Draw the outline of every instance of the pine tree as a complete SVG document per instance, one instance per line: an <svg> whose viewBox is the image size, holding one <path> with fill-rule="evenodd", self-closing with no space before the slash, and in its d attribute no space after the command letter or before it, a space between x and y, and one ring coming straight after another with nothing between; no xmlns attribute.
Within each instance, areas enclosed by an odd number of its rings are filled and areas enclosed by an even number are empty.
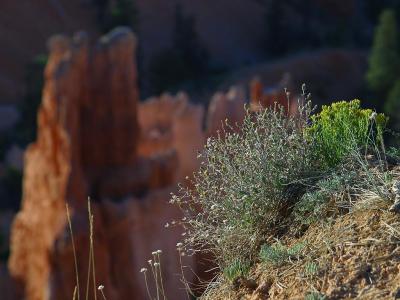
<svg viewBox="0 0 400 300"><path fill-rule="evenodd" d="M400 79L397 79L392 89L391 89L387 99L384 106L384 111L390 118L391 127L396 130L400 130L400 114L399 116L400 108Z"/></svg>
<svg viewBox="0 0 400 300"><path fill-rule="evenodd" d="M372 90L381 93L387 93L392 87L394 83L400 76L400 60L398 44L398 37L396 19L395 14L393 10L386 10L381 14L379 24L375 31L371 53L369 59L369 66L366 78L369 86Z"/></svg>

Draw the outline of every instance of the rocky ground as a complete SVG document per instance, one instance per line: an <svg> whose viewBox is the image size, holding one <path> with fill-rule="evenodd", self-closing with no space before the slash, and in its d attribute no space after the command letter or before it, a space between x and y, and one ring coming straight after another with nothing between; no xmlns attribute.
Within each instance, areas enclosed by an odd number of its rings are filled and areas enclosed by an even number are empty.
<svg viewBox="0 0 400 300"><path fill-rule="evenodd" d="M226 283L208 295L206 299L295 299L396 299L400 298L399 284L400 280L400 215L387 211L392 203L376 202L371 210L361 206L348 214L326 222L317 223L308 229L301 238L282 240L283 244L289 246L300 244L305 246L298 256L287 261L278 266L267 265L260 263L252 271L248 279L240 279L232 285Z"/></svg>

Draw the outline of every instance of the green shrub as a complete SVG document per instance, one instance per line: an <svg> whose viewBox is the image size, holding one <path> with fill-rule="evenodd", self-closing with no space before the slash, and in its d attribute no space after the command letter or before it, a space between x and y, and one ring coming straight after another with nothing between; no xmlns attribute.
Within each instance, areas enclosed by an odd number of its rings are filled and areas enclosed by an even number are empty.
<svg viewBox="0 0 400 300"><path fill-rule="evenodd" d="M239 259L235 259L231 264L224 268L223 273L226 279L232 282L236 279L247 275L250 269L250 265L249 262L244 262Z"/></svg>
<svg viewBox="0 0 400 300"><path fill-rule="evenodd" d="M296 259L294 258L298 258L305 245L301 243L295 245L289 248L285 246L279 242L271 246L264 244L261 248L260 253L260 257L261 261L267 264L280 265L287 261L290 258Z"/></svg>
<svg viewBox="0 0 400 300"><path fill-rule="evenodd" d="M171 202L179 205L185 215L183 225L186 229L187 237L185 242L198 251L206 250L212 252L221 270L229 269L240 261L247 261L251 263L258 260L272 264L281 263L297 255L302 250L298 248L287 248L279 244L265 245L271 238L279 238L288 233L301 233L304 227L338 213L348 212L351 208L349 197L355 197L362 191L370 191L382 198L388 198L386 175L377 143L382 141L382 135L386 122L385 116L360 108L360 102L357 100L349 102L340 102L324 107L321 113L311 118L310 104L300 107L298 116L287 116L283 108L276 106L253 114L248 113L241 128L231 128L216 138L208 139L204 151L199 155L202 159L201 168L195 175L190 188L182 188L180 195L173 195ZM368 160L371 153L374 158L372 166Z"/></svg>
<svg viewBox="0 0 400 300"><path fill-rule="evenodd" d="M327 299L326 296L318 292L309 292L305 297L304 299L307 300L323 300Z"/></svg>
<svg viewBox="0 0 400 300"><path fill-rule="evenodd" d="M211 247L222 269L238 258L252 259L258 256L259 247L265 236L273 233L273 229L279 225L290 207L302 193L301 179L310 176L314 171L310 144L304 137L304 127L307 123L310 112L309 106L301 108L299 116L287 117L282 107L271 108L253 115L247 114L239 133L232 132L216 139L209 139L201 156L203 163L193 182L194 190L184 189L180 195L174 195L171 201L180 205L189 220L185 225L188 229L189 236L188 242L200 247Z"/></svg>
<svg viewBox="0 0 400 300"><path fill-rule="evenodd" d="M325 216L329 214L328 207L327 205L329 201L348 190L350 185L358 178L358 174L347 165L345 168L340 168L335 172L330 173L323 176L308 189L294 206L293 213L293 220L300 225L309 225L321 219Z"/></svg>
<svg viewBox="0 0 400 300"><path fill-rule="evenodd" d="M311 117L313 123L308 130L308 132L315 145L315 153L319 158L324 167L332 168L339 164L346 156L356 149L371 146L383 141L382 135L388 119L382 114L373 115L373 111L369 109L360 109L360 100L354 100L349 102L343 101L334 103L328 106L323 106L321 113ZM371 134L371 130L376 131L375 136Z"/></svg>
<svg viewBox="0 0 400 300"><path fill-rule="evenodd" d="M319 271L319 267L317 263L313 262L309 262L305 264L304 269L304 274L307 276L311 276L309 277L315 276L318 272Z"/></svg>

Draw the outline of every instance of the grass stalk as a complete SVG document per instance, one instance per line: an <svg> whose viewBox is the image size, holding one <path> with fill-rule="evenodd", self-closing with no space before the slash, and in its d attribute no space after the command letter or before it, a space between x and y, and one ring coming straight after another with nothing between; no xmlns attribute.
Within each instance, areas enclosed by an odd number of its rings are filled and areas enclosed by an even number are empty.
<svg viewBox="0 0 400 300"><path fill-rule="evenodd" d="M67 221L68 219L69 228L71 236L72 246L73 250L74 262L75 268L76 282L76 286L75 286L73 299L76 300L74 299L80 300L79 278L78 266L77 261L76 250L75 246L71 219L69 211L69 207L67 203L66 202ZM77 294L77 299L76 297Z"/></svg>

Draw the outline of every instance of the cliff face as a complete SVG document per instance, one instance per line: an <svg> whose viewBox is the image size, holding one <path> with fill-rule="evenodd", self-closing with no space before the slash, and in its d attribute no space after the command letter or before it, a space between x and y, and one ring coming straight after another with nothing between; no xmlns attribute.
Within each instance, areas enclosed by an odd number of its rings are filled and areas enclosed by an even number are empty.
<svg viewBox="0 0 400 300"><path fill-rule="evenodd" d="M134 55L137 40L129 30L119 29L102 38L94 47L90 47L85 34L78 34L72 40L58 36L49 41L50 57L45 73L45 84L42 102L38 115L38 138L25 153L25 163L22 208L14 220L11 236L11 256L9 262L10 273L20 285L26 299L36 300L49 299L71 299L75 283L72 246L66 224L65 204L69 203L72 213L72 222L78 249L77 253L81 287L85 285L88 256L88 226L86 207L86 199L90 194L95 202L93 207L97 281L106 286L105 292L112 299L143 299L145 290L143 281L138 271L155 249L162 248L166 253L166 274L177 274L179 269L175 247L180 235L179 230L165 231L163 226L167 220L180 217L176 209L167 204L177 173L178 160L186 150L172 148L147 157L138 157L139 127L137 115L138 91L136 86L137 76ZM179 278L171 278L166 283L173 299L180 299Z"/></svg>

